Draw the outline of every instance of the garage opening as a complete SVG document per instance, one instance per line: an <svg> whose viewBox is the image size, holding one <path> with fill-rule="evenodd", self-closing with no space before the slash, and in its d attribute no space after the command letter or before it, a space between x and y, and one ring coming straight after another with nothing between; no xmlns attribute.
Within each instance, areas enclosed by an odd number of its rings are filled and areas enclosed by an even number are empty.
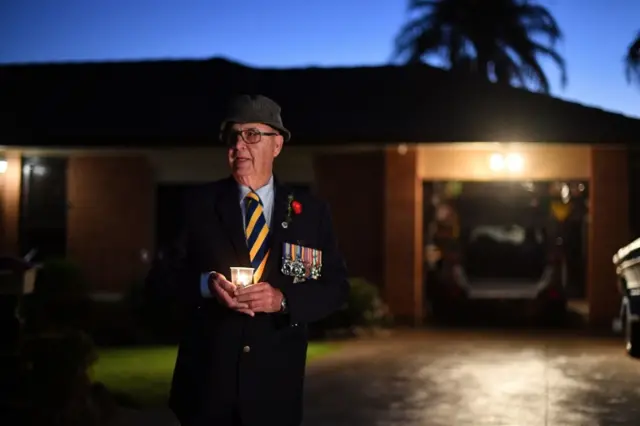
<svg viewBox="0 0 640 426"><path fill-rule="evenodd" d="M547 300L557 300L560 307L569 298L584 297L586 280L588 181L432 181L424 183L425 294L427 307L431 310L443 309L450 311L465 309L474 301L504 301L541 303Z"/></svg>

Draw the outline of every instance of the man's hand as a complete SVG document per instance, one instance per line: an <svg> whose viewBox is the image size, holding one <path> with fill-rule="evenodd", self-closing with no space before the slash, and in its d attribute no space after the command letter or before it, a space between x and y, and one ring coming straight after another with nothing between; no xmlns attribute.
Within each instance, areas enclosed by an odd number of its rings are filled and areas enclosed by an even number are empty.
<svg viewBox="0 0 640 426"><path fill-rule="evenodd" d="M210 277L210 286L214 290L218 300L224 305L231 309L247 314L253 317L255 314L253 310L249 309L249 305L246 303L240 303L234 293L236 290L236 286L227 280L225 276L219 273L212 273Z"/></svg>
<svg viewBox="0 0 640 426"><path fill-rule="evenodd" d="M239 303L246 304L251 311L256 312L272 313L280 311L283 298L282 292L278 289L273 287L267 282L262 282L248 287L236 289L234 293Z"/></svg>

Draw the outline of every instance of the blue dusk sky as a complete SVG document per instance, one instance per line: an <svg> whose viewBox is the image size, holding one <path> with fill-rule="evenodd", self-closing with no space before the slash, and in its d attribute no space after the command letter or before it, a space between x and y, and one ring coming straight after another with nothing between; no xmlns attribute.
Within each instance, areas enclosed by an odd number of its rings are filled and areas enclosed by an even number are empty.
<svg viewBox="0 0 640 426"><path fill-rule="evenodd" d="M209 0L102 0L7 0L0 3L0 63L15 63L227 57L248 65L265 67L374 65L388 63L393 49L393 39L407 17L407 0L236 0L224 2ZM626 84L622 59L626 48L640 28L640 2L636 0L542 0L558 21L566 37L558 50L567 60L569 82L565 89L560 88L558 74L551 64L544 64L552 83L552 95L640 118L640 87Z"/></svg>

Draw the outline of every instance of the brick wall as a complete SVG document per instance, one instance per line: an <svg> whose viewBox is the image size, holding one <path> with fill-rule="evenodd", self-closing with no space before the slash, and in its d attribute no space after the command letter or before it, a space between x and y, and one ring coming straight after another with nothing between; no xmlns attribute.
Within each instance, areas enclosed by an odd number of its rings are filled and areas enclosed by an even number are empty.
<svg viewBox="0 0 640 426"><path fill-rule="evenodd" d="M410 149L402 155L395 148L384 151L330 154L318 156L314 164L318 194L331 204L335 229L340 241L340 247L347 261L350 276L363 276L380 287L385 301L399 323L420 324L423 314L422 293L422 184L416 173L418 162L416 149Z"/></svg>
<svg viewBox="0 0 640 426"><path fill-rule="evenodd" d="M16 255L20 255L19 250L19 222L20 192L22 173L20 152L10 151L4 154L8 164L6 172L0 176L0 254Z"/></svg>
<svg viewBox="0 0 640 426"><path fill-rule="evenodd" d="M71 156L68 163L68 198L70 206L68 214L68 257L81 265L95 292L121 293L126 291L133 282L144 277L147 266L141 259L141 250L153 251L154 209L154 196L155 186L151 168L145 157L121 156Z"/></svg>
<svg viewBox="0 0 640 426"><path fill-rule="evenodd" d="M410 148L403 155L394 148L390 148L386 151L385 174L385 218L384 225L385 247L385 299L394 315L398 321L418 325L422 322L423 314L422 228L423 222L422 182L417 175L418 160L416 148Z"/></svg>
<svg viewBox="0 0 640 426"><path fill-rule="evenodd" d="M617 250L630 242L629 222L628 164L626 149L593 147L591 158L590 213L587 292L590 309L589 321L594 326L610 327L612 318L619 312L620 298L616 285L616 278L612 257Z"/></svg>
<svg viewBox="0 0 640 426"><path fill-rule="evenodd" d="M381 287L383 283L383 222L384 154L381 150L376 152L342 153L319 155L314 159L315 181L318 195L329 203L331 207L335 231L339 240L340 248L346 260L350 277L361 276Z"/></svg>

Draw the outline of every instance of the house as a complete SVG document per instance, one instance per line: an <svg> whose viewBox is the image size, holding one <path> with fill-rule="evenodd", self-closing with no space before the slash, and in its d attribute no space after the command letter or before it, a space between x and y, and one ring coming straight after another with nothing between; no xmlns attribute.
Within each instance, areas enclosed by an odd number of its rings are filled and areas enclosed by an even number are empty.
<svg viewBox="0 0 640 426"><path fill-rule="evenodd" d="M383 295L396 317L418 324L423 314L424 238L424 180L578 180L590 182L587 297L592 324L608 324L619 305L611 254L632 239L629 230L629 146L640 133L640 120L526 91L465 78L426 65L340 68L258 69L220 59L206 60L9 65L0 67L0 143L6 163L0 189L2 251L21 254L34 247L52 255L63 255L81 264L99 299L116 300L125 294L130 284L144 276L148 263L176 211L182 186L227 176L224 152L216 137L227 98L238 92L259 92L275 99L283 106L283 120L294 136L275 165L281 180L316 191L331 203L335 226L352 275L365 276L383 288ZM526 160L516 171L492 167L490 158L515 152Z"/></svg>

